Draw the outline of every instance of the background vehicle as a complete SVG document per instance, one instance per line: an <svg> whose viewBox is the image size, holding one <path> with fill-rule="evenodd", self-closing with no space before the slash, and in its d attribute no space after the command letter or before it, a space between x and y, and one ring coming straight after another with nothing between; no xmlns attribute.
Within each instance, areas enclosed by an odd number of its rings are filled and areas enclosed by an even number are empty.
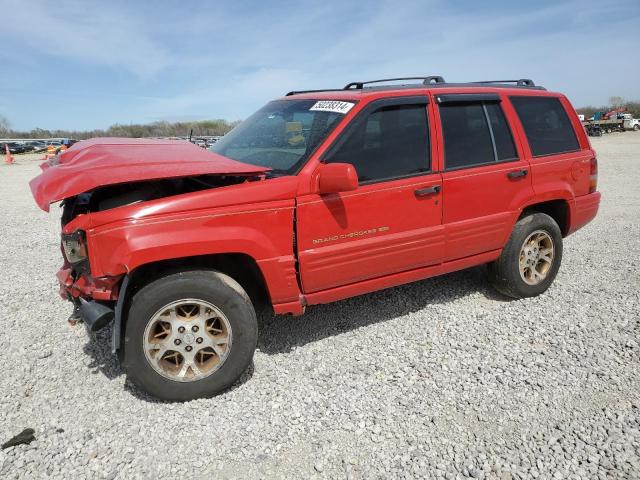
<svg viewBox="0 0 640 480"><path fill-rule="evenodd" d="M623 124L625 130L634 130L636 131L640 130L640 119L634 119L631 114L625 114L624 116L624 120Z"/></svg>
<svg viewBox="0 0 640 480"><path fill-rule="evenodd" d="M47 211L51 202L64 201L62 243L65 261L58 275L61 295L74 303L75 315L93 332L114 321L113 347L132 381L150 393L166 400L183 400L213 395L229 387L250 364L256 344L260 311L299 315L310 305L326 303L388 287L487 263L490 281L502 293L516 299L540 295L552 284L562 261L563 238L587 224L598 212L597 159L573 107L563 95L550 92L528 80L451 84L438 77L420 77L417 84L395 85L414 78L349 83L344 89L294 92L267 104L206 151L186 141L96 139L80 143L45 165L42 174L30 182L36 203Z"/></svg>
<svg viewBox="0 0 640 480"><path fill-rule="evenodd" d="M5 143L0 143L0 154L4 154L6 151L6 146L8 145L10 153L14 154L18 154L27 152L28 151L25 145L20 143L14 142L3 142Z"/></svg>
<svg viewBox="0 0 640 480"><path fill-rule="evenodd" d="M47 145L45 141L33 140L35 141L29 141L25 142L26 147L31 149L31 151L36 152L40 152L46 150Z"/></svg>
<svg viewBox="0 0 640 480"><path fill-rule="evenodd" d="M603 133L620 132L633 128L627 128L624 121L632 115L628 114L625 114L626 108L619 109L615 109L608 112L596 112L592 118L582 122L589 136L599 136Z"/></svg>

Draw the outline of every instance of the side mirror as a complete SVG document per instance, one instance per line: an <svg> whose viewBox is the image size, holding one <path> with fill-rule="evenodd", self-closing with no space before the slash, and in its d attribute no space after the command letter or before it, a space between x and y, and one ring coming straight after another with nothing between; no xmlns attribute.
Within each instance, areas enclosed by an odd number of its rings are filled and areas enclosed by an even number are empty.
<svg viewBox="0 0 640 480"><path fill-rule="evenodd" d="M331 163L327 164L321 164L319 168L318 179L318 194L324 194L351 191L357 189L358 185L358 176L354 166L346 163Z"/></svg>

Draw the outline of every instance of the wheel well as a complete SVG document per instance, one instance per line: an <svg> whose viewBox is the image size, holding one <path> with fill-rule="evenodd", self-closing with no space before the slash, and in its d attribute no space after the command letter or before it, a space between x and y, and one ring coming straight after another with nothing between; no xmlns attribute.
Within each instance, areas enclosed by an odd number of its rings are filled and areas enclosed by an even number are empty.
<svg viewBox="0 0 640 480"><path fill-rule="evenodd" d="M543 202L527 206L522 212L519 218L520 219L534 212L544 213L552 217L560 227L563 237L568 234L569 222L569 208L568 203L564 200L553 200L551 201Z"/></svg>
<svg viewBox="0 0 640 480"><path fill-rule="evenodd" d="M236 253L230 254L217 254L187 257L160 261L143 265L132 271L129 275L129 282L123 300L122 318L115 318L119 323L114 326L113 349L122 362L123 358L122 339L125 333L125 327L127 320L129 307L132 299L136 292L153 281L170 274L188 270L207 269L217 270L230 276L242 286L249 296L259 317L265 314L269 316L272 312L270 299L265 280L255 260L248 255Z"/></svg>
<svg viewBox="0 0 640 480"><path fill-rule="evenodd" d="M135 292L149 283L164 276L181 271L201 269L210 269L219 271L230 276L242 286L249 296L256 309L270 305L270 299L264 278L255 260L246 254L232 253L230 254L217 254L188 257L160 261L140 266L130 273L129 296L133 296Z"/></svg>

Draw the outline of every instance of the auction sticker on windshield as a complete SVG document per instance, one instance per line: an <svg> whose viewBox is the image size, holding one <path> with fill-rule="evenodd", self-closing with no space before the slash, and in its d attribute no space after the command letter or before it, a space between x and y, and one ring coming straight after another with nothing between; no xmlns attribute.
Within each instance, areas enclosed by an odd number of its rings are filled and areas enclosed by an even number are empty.
<svg viewBox="0 0 640 480"><path fill-rule="evenodd" d="M322 111L339 113L344 114L348 113L355 104L350 102L338 101L317 101L310 109L310 111Z"/></svg>

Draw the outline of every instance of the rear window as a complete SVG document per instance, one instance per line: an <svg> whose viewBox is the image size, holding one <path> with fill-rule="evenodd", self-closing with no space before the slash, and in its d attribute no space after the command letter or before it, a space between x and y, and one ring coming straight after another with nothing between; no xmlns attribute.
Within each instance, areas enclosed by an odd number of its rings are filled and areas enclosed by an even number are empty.
<svg viewBox="0 0 640 480"><path fill-rule="evenodd" d="M445 165L446 170L484 165L517 159L517 155L511 134L504 115L498 102L455 102L440 104L440 113L444 137Z"/></svg>
<svg viewBox="0 0 640 480"><path fill-rule="evenodd" d="M540 156L570 152L579 150L579 144L568 116L559 99L550 97L509 97L523 125L533 156Z"/></svg>

